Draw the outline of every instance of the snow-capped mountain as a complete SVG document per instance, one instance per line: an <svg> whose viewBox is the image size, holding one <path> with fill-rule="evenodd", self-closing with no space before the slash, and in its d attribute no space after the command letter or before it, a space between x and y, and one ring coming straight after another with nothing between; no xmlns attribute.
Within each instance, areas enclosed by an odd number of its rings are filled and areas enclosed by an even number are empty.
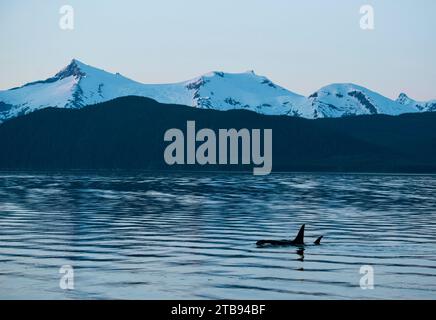
<svg viewBox="0 0 436 320"><path fill-rule="evenodd" d="M0 91L0 122L4 120L47 107L72 108L80 108L86 105L103 102L119 97L131 95L148 97L163 103L180 104L195 107L221 110L246 109L265 114L276 115L290 115L308 118L335 117L380 113L394 115L411 112L436 111L436 102L420 103L404 97L394 101L367 89L353 84L335 84L327 86L307 97L297 94L275 84L267 78L256 74L252 71L241 73L212 72L188 81L171 84L143 84L124 77L118 73L114 74L92 67L74 59L70 64L51 78L26 84L21 87Z"/></svg>
<svg viewBox="0 0 436 320"><path fill-rule="evenodd" d="M222 110L239 109L246 109L258 112L264 114L270 114L279 115L292 113L294 110L298 110L299 106L305 101L305 97L292 92L281 87L275 84L265 77L257 75L252 71L235 74L220 72L213 72L202 76L198 78L184 83L184 86L189 90L192 97L192 101L189 105L197 107Z"/></svg>
<svg viewBox="0 0 436 320"><path fill-rule="evenodd" d="M418 112L419 110L413 106L401 104L368 89L354 84L332 84L322 88L313 94L309 96L307 100L306 109L312 108L311 110L313 118L328 117L338 117L369 114L380 114L397 115L405 113L409 113Z"/></svg>
<svg viewBox="0 0 436 320"><path fill-rule="evenodd" d="M401 93L397 99L396 102L402 105L407 106L411 108L414 108L422 112L435 112L436 110L436 100L433 100L425 102L420 102L412 99L408 97L405 93Z"/></svg>
<svg viewBox="0 0 436 320"><path fill-rule="evenodd" d="M77 60L72 60L70 64L54 76L46 80L29 83L23 86L0 92L0 120L28 113L45 107L78 108L88 105L106 101L119 97L133 95L148 97L163 103L181 104L195 107L225 110L243 108L267 114L286 114L297 108L305 98L276 85L266 78L257 75L252 72L234 74L219 72L213 72L188 81L172 84L143 84L127 78L119 74L113 74L87 65Z"/></svg>
<svg viewBox="0 0 436 320"><path fill-rule="evenodd" d="M3 110L0 111L4 119L47 107L72 108L80 108L86 105L107 101L118 97L130 95L149 96L154 94L153 88L129 79L118 74L112 74L102 70L84 64L76 60L72 60L70 64L54 76L46 80L29 83L21 87L15 88L5 91L0 91L0 99L3 103ZM164 90L160 91L164 94Z"/></svg>

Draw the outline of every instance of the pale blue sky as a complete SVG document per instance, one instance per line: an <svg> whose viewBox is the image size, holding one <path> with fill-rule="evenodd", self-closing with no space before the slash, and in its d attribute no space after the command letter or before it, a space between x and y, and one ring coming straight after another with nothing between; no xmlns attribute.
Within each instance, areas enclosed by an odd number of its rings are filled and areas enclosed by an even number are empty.
<svg viewBox="0 0 436 320"><path fill-rule="evenodd" d="M146 83L175 82L189 79L212 70L235 72L252 70L295 92L306 95L331 82L355 82L394 99L402 91L417 99L424 100L436 98L436 1L432 0L194 0L126 0L122 1L56 0L47 1L29 0L0 0L0 89L5 89L53 75L73 58L112 72L119 72L128 77ZM359 7L369 3L375 8L375 31L362 31L359 26ZM64 31L59 28L59 7L69 3L75 10L75 31Z"/></svg>

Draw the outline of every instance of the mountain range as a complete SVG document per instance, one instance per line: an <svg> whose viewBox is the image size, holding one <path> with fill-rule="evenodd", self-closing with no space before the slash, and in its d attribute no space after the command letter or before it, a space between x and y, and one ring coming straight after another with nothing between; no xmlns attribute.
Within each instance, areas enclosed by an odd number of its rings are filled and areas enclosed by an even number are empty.
<svg viewBox="0 0 436 320"><path fill-rule="evenodd" d="M186 170L191 171L202 170L247 171L252 173L252 165L190 165L168 166L164 160L164 151L168 144L163 138L168 128L185 128L188 120L195 121L197 130L208 127L216 132L221 128L253 128L273 130L272 151L272 171L311 171L436 173L436 132L433 127L436 122L436 112L406 114L398 116L373 115L339 118L308 119L286 116L268 116L245 110L216 111L177 105L161 104L148 98L130 96L114 99L106 102L77 109L46 108L5 122L0 125L0 136L2 140L0 156L0 169L29 170L119 170Z"/></svg>
<svg viewBox="0 0 436 320"><path fill-rule="evenodd" d="M161 103L184 105L198 108L219 110L244 109L267 115L289 115L311 119L322 118L331 118L360 115L375 114L397 115L409 113L436 111L436 100L425 102L415 101L403 93L394 101L366 88L353 84L332 84L324 87L307 97L290 91L274 83L266 77L257 75L252 71L241 73L212 72L187 81L171 84L144 84L125 77L118 73L114 74L88 65L74 59L67 66L55 75L47 79L28 83L20 87L0 91L0 122L44 108L50 107L78 109L91 104L99 103L126 96L139 96L151 98Z"/></svg>

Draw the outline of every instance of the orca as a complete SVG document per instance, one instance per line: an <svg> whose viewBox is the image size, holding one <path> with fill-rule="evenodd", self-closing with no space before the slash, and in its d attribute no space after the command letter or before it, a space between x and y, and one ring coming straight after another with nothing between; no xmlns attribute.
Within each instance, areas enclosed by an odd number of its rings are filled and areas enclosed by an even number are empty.
<svg viewBox="0 0 436 320"><path fill-rule="evenodd" d="M296 246L301 247L305 246L304 239L305 224L303 224L300 229L295 239L293 240L261 240L257 241L256 245L259 247L272 246ZM323 236L321 236L317 238L317 240L313 243L316 245L320 245L323 238Z"/></svg>

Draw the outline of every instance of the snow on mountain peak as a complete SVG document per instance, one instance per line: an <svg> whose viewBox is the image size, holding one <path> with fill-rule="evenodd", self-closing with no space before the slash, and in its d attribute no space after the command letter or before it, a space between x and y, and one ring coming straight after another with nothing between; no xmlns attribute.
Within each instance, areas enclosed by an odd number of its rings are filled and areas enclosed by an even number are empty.
<svg viewBox="0 0 436 320"><path fill-rule="evenodd" d="M436 111L436 101L419 103L409 98L404 94L394 101L364 87L350 83L336 83L323 87L308 97L294 93L274 83L266 77L257 74L252 70L241 73L227 73L220 71L214 71L184 82L152 85L136 82L117 73L113 74L86 64L74 58L68 65L51 78L26 84L21 87L0 92L0 121L46 107L77 108L110 100L119 97L131 95L148 97L163 103L181 104L195 107L221 110L246 109L265 114L298 116L308 118L337 117L365 114L384 114L397 115L402 113L424 111Z"/></svg>
<svg viewBox="0 0 436 320"><path fill-rule="evenodd" d="M322 88L308 97L310 106L313 110L313 118L328 117L339 117L366 114L381 114L398 115L404 113L417 112L415 108L402 105L392 100L366 88L352 83L335 83Z"/></svg>
<svg viewBox="0 0 436 320"><path fill-rule="evenodd" d="M419 111L424 112L431 112L436 111L436 100L424 101L417 101L413 99L408 97L405 93L401 93L397 99L396 101L400 104L403 105L415 108Z"/></svg>
<svg viewBox="0 0 436 320"><path fill-rule="evenodd" d="M297 105L297 101L305 98L289 91L273 83L265 77L257 75L253 72L233 73L226 73L219 71L215 71L186 82L186 86L192 97L192 101L189 105L196 107L221 110L240 109L246 109L267 114L286 114L292 110L292 107Z"/></svg>
<svg viewBox="0 0 436 320"><path fill-rule="evenodd" d="M408 104L413 103L413 101L412 99L408 97L408 95L404 93L400 93L400 94L396 100L396 102L397 102L403 105L407 105Z"/></svg>
<svg viewBox="0 0 436 320"><path fill-rule="evenodd" d="M55 78L59 79L63 79L68 77L71 76L78 78L85 76L87 74L83 71L83 67L84 65L82 63L75 59L73 59L70 63L70 64L60 71L55 75Z"/></svg>

